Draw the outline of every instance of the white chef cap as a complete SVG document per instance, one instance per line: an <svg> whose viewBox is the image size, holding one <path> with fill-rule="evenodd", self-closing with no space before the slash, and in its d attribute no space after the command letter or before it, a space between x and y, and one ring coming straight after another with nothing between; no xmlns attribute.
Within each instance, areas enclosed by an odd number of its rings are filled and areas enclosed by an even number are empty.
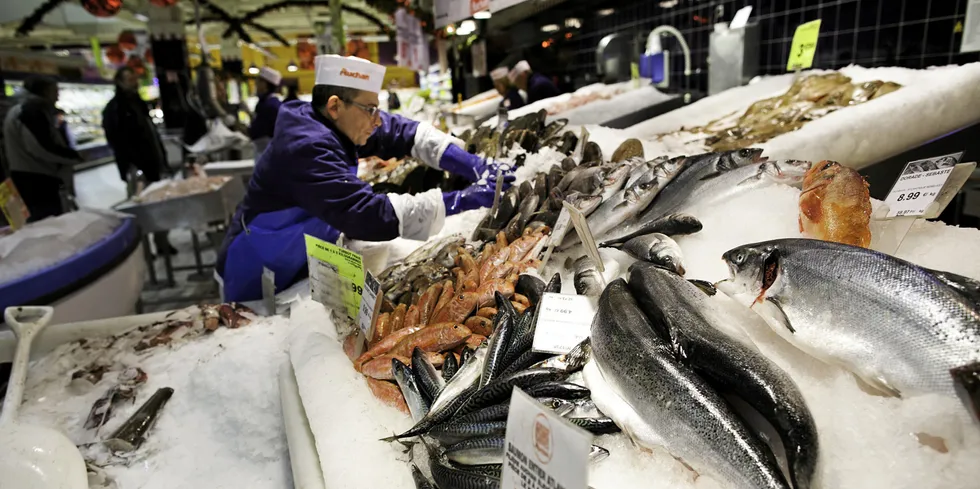
<svg viewBox="0 0 980 489"><path fill-rule="evenodd" d="M508 78L509 72L508 68L504 67L500 67L495 69L490 72L490 76L493 81L501 80Z"/></svg>
<svg viewBox="0 0 980 489"><path fill-rule="evenodd" d="M385 67L357 57L344 57L336 55L320 55L315 57L315 84L345 87L376 93L380 92L386 71Z"/></svg>
<svg viewBox="0 0 980 489"><path fill-rule="evenodd" d="M282 79L282 75L278 71L273 69L266 66L263 66L260 71L258 76L263 79L276 86L280 85Z"/></svg>
<svg viewBox="0 0 980 489"><path fill-rule="evenodd" d="M510 71L508 75L509 78L513 83L519 75L525 72L531 71L531 68L528 62L524 60L520 60Z"/></svg>

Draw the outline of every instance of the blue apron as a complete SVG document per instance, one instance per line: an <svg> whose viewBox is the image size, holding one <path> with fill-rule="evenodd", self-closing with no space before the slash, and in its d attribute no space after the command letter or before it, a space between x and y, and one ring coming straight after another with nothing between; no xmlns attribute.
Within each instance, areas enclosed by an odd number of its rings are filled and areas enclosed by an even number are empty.
<svg viewBox="0 0 980 489"><path fill-rule="evenodd" d="M339 238L340 232L321 220L312 216L299 208L289 208L283 210L259 214L246 225L242 223L243 231L234 238L227 250L223 276L224 301L247 301L263 299L261 282L263 266L274 272L276 290L280 291L290 286L302 270L307 267L304 235L307 234L332 243Z"/></svg>

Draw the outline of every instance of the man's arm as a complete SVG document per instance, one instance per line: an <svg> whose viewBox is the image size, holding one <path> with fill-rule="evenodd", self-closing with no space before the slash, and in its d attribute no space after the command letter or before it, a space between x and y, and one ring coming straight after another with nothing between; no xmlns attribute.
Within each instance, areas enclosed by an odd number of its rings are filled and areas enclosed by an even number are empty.
<svg viewBox="0 0 980 489"><path fill-rule="evenodd" d="M248 132L250 138L255 139L263 137L272 137L276 120L281 103L277 97L270 96L257 105L255 112L255 118L249 127Z"/></svg>
<svg viewBox="0 0 980 489"><path fill-rule="evenodd" d="M73 164L82 160L79 154L55 137L56 129L53 124L53 120L44 113L44 109L34 104L28 103L21 109L20 120L22 125L31 135L34 144L26 145L29 151L41 158L52 161L56 161L62 164Z"/></svg>
<svg viewBox="0 0 980 489"><path fill-rule="evenodd" d="M360 156L376 156L385 160L393 158L402 158L409 156L416 142L415 137L421 123L401 116L381 111L381 124L363 146L357 149Z"/></svg>

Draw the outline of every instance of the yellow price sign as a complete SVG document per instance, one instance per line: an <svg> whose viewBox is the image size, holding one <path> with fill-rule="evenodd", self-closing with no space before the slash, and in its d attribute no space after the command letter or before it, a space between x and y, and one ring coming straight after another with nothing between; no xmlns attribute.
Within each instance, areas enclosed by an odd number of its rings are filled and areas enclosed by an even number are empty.
<svg viewBox="0 0 980 489"><path fill-rule="evenodd" d="M349 250L305 234L305 242L308 258L310 279L313 299L323 304L344 311L351 320L358 317L364 287L364 269L362 256Z"/></svg>
<svg viewBox="0 0 980 489"><path fill-rule="evenodd" d="M7 222L11 229L16 230L24 226L30 216L30 213L22 199L12 180L9 178L0 183L0 208Z"/></svg>
<svg viewBox="0 0 980 489"><path fill-rule="evenodd" d="M797 27L793 39L787 64L787 71L793 71L799 69L806 69L812 66L815 53L821 24L821 19L802 24Z"/></svg>

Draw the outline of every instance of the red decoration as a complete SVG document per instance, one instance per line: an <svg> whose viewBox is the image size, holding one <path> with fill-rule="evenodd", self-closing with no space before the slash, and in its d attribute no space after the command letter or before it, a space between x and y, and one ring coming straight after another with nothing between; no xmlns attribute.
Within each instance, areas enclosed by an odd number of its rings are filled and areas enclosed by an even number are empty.
<svg viewBox="0 0 980 489"><path fill-rule="evenodd" d="M82 7L91 14L97 17L110 17L116 15L121 10L123 2L122 0L81 0Z"/></svg>
<svg viewBox="0 0 980 489"><path fill-rule="evenodd" d="M136 49L137 41L135 35L132 31L126 30L121 32L118 38L117 43L120 49L127 52L132 51Z"/></svg>
<svg viewBox="0 0 980 489"><path fill-rule="evenodd" d="M163 7L167 7L172 6L176 4L178 0L150 0L150 3L156 6Z"/></svg>
<svg viewBox="0 0 980 489"><path fill-rule="evenodd" d="M143 61L138 57L132 56L127 60L126 65L131 68L137 75L142 76L145 74L145 67Z"/></svg>
<svg viewBox="0 0 980 489"><path fill-rule="evenodd" d="M153 64L154 60L153 53L151 48L147 48L145 51L143 58L147 64Z"/></svg>
<svg viewBox="0 0 980 489"><path fill-rule="evenodd" d="M106 48L105 52L105 56L107 60L111 63L115 65L121 64L125 59L125 54L117 45L113 45Z"/></svg>

